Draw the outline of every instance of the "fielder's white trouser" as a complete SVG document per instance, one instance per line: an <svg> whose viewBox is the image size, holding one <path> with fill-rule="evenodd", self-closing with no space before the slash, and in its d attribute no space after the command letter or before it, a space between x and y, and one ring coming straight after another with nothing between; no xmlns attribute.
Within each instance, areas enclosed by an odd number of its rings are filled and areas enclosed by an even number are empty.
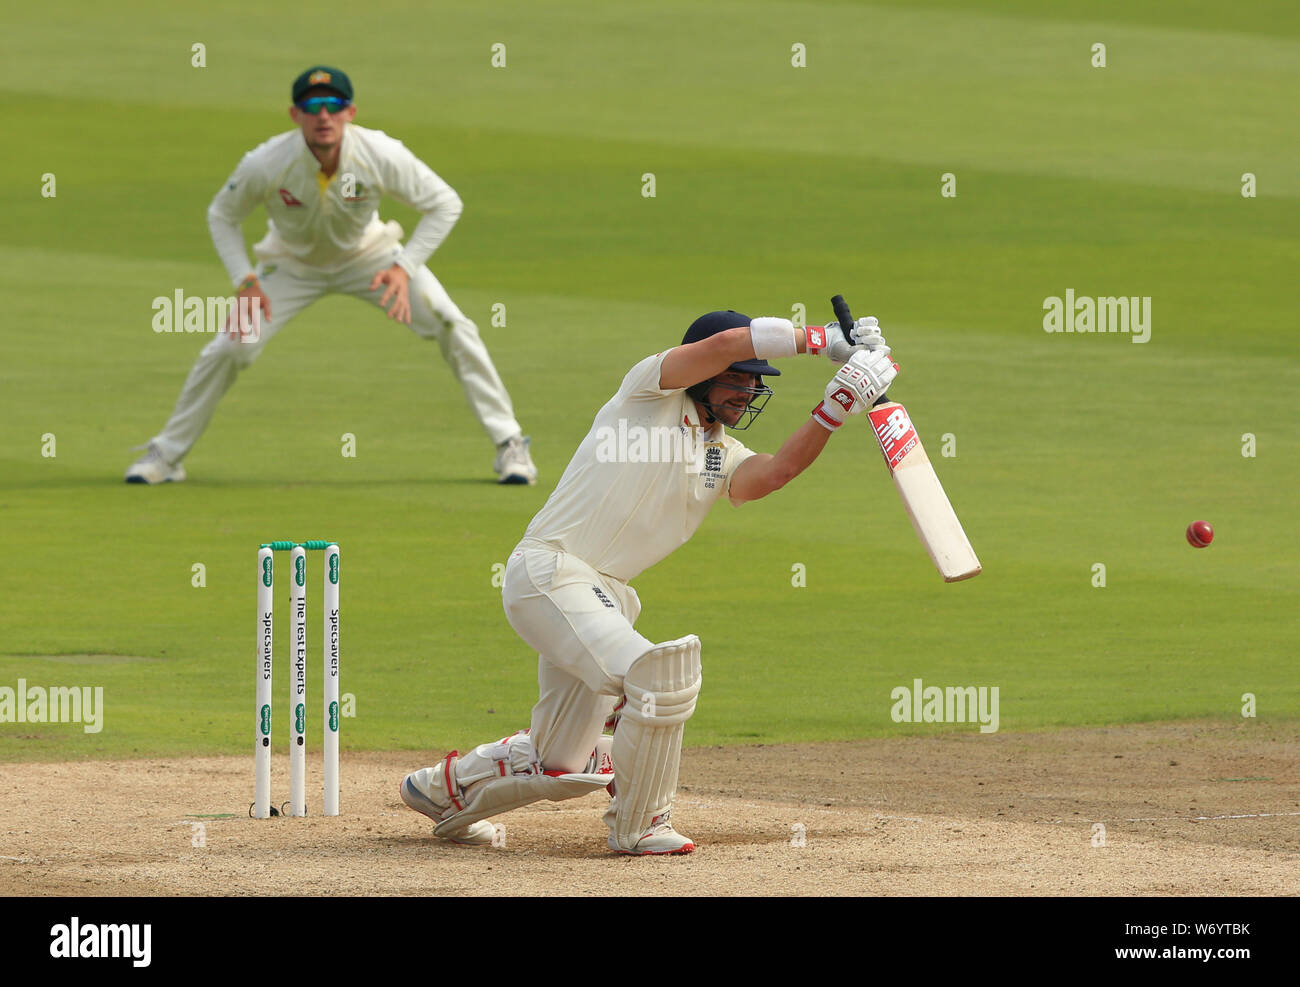
<svg viewBox="0 0 1300 987"><path fill-rule="evenodd" d="M261 286L270 301L272 317L262 319L259 339L242 341L227 333L218 334L204 347L189 374L170 419L152 442L166 460L177 464L189 451L212 419L218 403L241 371L252 363L272 337L303 309L326 294L349 294L378 309L373 318L388 318L385 312L376 305L384 289L368 290L375 274L391 266L397 240L392 236L381 239L338 272L324 273L287 258L263 257L257 269ZM422 338L436 339L447 362L461 383L470 406L495 445L521 433L514 416L511 401L475 325L458 308L429 269L421 266L410 281L411 329ZM400 227L389 225L400 237Z"/></svg>
<svg viewBox="0 0 1300 987"><path fill-rule="evenodd" d="M516 547L506 566L502 600L511 626L539 655L539 698L533 709L529 735L542 765L549 770L583 772L606 720L623 694L623 677L632 663L656 645L632 628L641 606L635 591L625 583L603 576L576 558L544 548Z"/></svg>

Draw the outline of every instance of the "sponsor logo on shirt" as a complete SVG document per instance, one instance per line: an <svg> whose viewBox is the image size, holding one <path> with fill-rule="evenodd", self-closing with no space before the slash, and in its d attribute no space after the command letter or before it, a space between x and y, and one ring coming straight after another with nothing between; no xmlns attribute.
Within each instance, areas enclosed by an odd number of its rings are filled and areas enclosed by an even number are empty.
<svg viewBox="0 0 1300 987"><path fill-rule="evenodd" d="M599 587L593 586L592 588L595 595L606 608L617 609L615 605Z"/></svg>
<svg viewBox="0 0 1300 987"><path fill-rule="evenodd" d="M300 207L304 204L296 198L290 191L284 188L279 188L278 193L284 204L290 207Z"/></svg>

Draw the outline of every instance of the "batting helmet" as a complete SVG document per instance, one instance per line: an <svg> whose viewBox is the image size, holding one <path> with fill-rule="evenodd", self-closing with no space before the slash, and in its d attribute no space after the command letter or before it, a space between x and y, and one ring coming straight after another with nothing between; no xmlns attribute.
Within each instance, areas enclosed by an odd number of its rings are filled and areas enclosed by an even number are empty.
<svg viewBox="0 0 1300 987"><path fill-rule="evenodd" d="M693 343L710 337L728 329L748 326L751 321L750 317L732 310L710 312L698 318L691 324L682 340L683 344ZM741 420L731 427L736 430L745 430L763 409L772 394L772 389L762 384L757 387L733 387L733 389L749 395L750 404ZM728 367L729 371L760 376L779 376L781 372L764 359L754 358L735 362ZM715 421L714 407L706 400L714 382L714 377L686 388L687 395L702 405ZM759 397L763 398L756 406L754 402Z"/></svg>

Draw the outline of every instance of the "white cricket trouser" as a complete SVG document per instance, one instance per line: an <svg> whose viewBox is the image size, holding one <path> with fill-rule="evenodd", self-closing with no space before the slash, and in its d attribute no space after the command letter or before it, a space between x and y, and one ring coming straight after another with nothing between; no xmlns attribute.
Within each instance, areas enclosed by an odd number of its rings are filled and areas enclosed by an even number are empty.
<svg viewBox="0 0 1300 987"><path fill-rule="evenodd" d="M388 318L377 305L384 286L372 292L368 287L376 273L391 266L396 240L385 238L340 271L325 274L288 259L264 257L257 270L262 289L271 303L271 319L262 318L259 339L242 341L228 333L220 333L204 347L189 374L170 419L152 442L165 459L179 463L199 438L214 415L218 403L240 372L254 361L271 338L304 308L326 294L349 294L378 309L371 317ZM447 362L461 383L470 406L495 445L521 433L509 397L474 323L459 310L430 270L422 265L410 281L411 328L419 337L436 339Z"/></svg>
<svg viewBox="0 0 1300 987"><path fill-rule="evenodd" d="M640 612L640 601L630 585L600 574L573 556L524 542L513 551L506 567L502 598L511 627L539 654L539 698L532 712L529 736L543 766L549 770L576 772L584 770L607 718L623 693L623 676L634 661L656 645L632 628Z"/></svg>

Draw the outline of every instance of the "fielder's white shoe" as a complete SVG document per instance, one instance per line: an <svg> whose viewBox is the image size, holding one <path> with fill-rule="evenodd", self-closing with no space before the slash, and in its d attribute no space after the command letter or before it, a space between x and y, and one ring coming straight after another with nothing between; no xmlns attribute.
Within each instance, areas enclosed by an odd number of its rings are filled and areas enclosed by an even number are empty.
<svg viewBox="0 0 1300 987"><path fill-rule="evenodd" d="M146 453L130 466L124 475L125 482L130 483L155 485L166 482L180 482L186 480L186 473L183 465L168 463L152 444L147 445Z"/></svg>
<svg viewBox="0 0 1300 987"><path fill-rule="evenodd" d="M454 780L454 761L458 759L458 752L453 751L441 764L411 773L404 778L399 790L402 801L409 807L438 823L455 814L463 805L463 793L459 792ZM454 843L469 845L492 844L496 829L488 820L479 820L460 830L455 830L443 837Z"/></svg>
<svg viewBox="0 0 1300 987"><path fill-rule="evenodd" d="M531 485L536 483L538 472L529 452L530 437L517 436L500 444L494 466L500 484Z"/></svg>
<svg viewBox="0 0 1300 987"><path fill-rule="evenodd" d="M632 848L624 848L617 842L612 831L615 808L612 803L605 817L612 830L607 842L610 849L623 855L666 855L692 853L696 848L694 841L676 832L671 824L671 808L652 818L649 826L639 838Z"/></svg>

